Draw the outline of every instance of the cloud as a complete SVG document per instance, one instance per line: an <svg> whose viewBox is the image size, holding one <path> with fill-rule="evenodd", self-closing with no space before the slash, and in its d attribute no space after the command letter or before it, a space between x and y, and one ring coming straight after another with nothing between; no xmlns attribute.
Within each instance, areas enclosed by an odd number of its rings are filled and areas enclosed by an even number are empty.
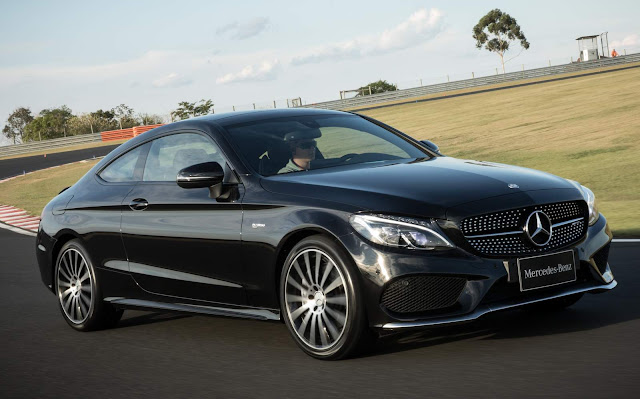
<svg viewBox="0 0 640 399"><path fill-rule="evenodd" d="M219 77L216 81L217 84L225 84L246 81L263 81L275 79L281 67L281 65L277 59L270 61L264 61L257 65L249 65L244 67L243 69L236 73L229 73L223 76Z"/></svg>
<svg viewBox="0 0 640 399"><path fill-rule="evenodd" d="M406 20L394 27L377 34L358 37L347 41L319 46L303 54L293 57L292 64L299 65L352 58L389 53L422 44L434 38L442 29L442 11L432 8L431 10L421 9L415 12Z"/></svg>
<svg viewBox="0 0 640 399"><path fill-rule="evenodd" d="M166 51L148 51L140 57L120 62L92 65L77 65L79 64L57 66L47 65L38 65L0 68L0 86L15 83L24 80L47 79L71 79L75 81L86 79L92 80L114 78L125 76L130 76L136 73L144 73L154 69L159 65L163 65L175 59L181 53Z"/></svg>
<svg viewBox="0 0 640 399"><path fill-rule="evenodd" d="M239 23L235 21L216 30L216 35L222 35L228 32L231 32L230 39L241 40L248 39L261 33L266 30L269 24L269 19L265 17L258 17L243 23Z"/></svg>
<svg viewBox="0 0 640 399"><path fill-rule="evenodd" d="M153 81L152 84L154 87L161 88L173 88L188 85L193 81L185 77L174 72Z"/></svg>
<svg viewBox="0 0 640 399"><path fill-rule="evenodd" d="M613 49L617 47L617 48L630 47L635 46L640 43L640 38L638 34L632 34L627 36L622 40L617 40L610 43L609 47Z"/></svg>
<svg viewBox="0 0 640 399"><path fill-rule="evenodd" d="M217 29L216 32L217 35L220 35L232 30L237 29L238 25L238 23L239 22L235 21L222 27Z"/></svg>

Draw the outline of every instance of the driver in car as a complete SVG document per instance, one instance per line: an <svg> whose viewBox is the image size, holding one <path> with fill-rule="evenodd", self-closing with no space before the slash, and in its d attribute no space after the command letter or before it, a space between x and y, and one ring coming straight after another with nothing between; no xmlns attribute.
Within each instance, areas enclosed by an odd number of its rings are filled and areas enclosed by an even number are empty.
<svg viewBox="0 0 640 399"><path fill-rule="evenodd" d="M279 170L278 174L308 170L310 167L310 162L316 158L317 143L315 138L321 136L318 134L313 134L298 132L293 132L285 135L284 140L289 143L289 145L291 152L291 157L285 167Z"/></svg>

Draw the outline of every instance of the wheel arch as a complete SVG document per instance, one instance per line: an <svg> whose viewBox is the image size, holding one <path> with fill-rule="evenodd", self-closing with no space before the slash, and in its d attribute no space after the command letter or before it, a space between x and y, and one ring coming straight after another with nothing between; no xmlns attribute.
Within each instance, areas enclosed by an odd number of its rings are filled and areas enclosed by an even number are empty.
<svg viewBox="0 0 640 399"><path fill-rule="evenodd" d="M277 248L276 253L277 253L274 271L273 280L278 305L280 305L280 279L282 270L286 259L290 252L299 242L308 237L317 235L321 235L332 240L344 253L350 257L349 252L338 237L325 228L318 226L305 226L289 233L283 238Z"/></svg>
<svg viewBox="0 0 640 399"><path fill-rule="evenodd" d="M81 239L81 237L75 232L71 230L66 230L61 232L56 239L56 241L52 248L51 255L51 280L52 288L55 284L55 269L57 261L58 256L63 246L68 242L74 239Z"/></svg>

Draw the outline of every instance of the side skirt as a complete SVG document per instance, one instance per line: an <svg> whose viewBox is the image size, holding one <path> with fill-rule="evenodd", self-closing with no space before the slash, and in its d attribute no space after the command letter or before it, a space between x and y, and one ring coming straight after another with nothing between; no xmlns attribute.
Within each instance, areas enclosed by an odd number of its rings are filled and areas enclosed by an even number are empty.
<svg viewBox="0 0 640 399"><path fill-rule="evenodd" d="M117 307L126 308L148 310L161 310L209 315L246 318L260 320L280 320L280 312L275 310L251 308L229 308L177 303L169 303L117 297L108 297L103 299Z"/></svg>

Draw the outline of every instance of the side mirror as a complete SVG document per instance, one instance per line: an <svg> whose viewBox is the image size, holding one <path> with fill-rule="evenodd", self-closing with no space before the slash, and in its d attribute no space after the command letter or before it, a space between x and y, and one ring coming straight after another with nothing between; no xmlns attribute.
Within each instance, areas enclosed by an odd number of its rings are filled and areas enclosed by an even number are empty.
<svg viewBox="0 0 640 399"><path fill-rule="evenodd" d="M436 153L440 155L442 155L439 151L439 147L434 143L428 140L421 140L421 144L422 142L427 148Z"/></svg>
<svg viewBox="0 0 640 399"><path fill-rule="evenodd" d="M216 162L207 162L190 166L179 171L176 181L179 186L186 189L193 188L202 188L214 186L222 183L224 176L224 169Z"/></svg>

